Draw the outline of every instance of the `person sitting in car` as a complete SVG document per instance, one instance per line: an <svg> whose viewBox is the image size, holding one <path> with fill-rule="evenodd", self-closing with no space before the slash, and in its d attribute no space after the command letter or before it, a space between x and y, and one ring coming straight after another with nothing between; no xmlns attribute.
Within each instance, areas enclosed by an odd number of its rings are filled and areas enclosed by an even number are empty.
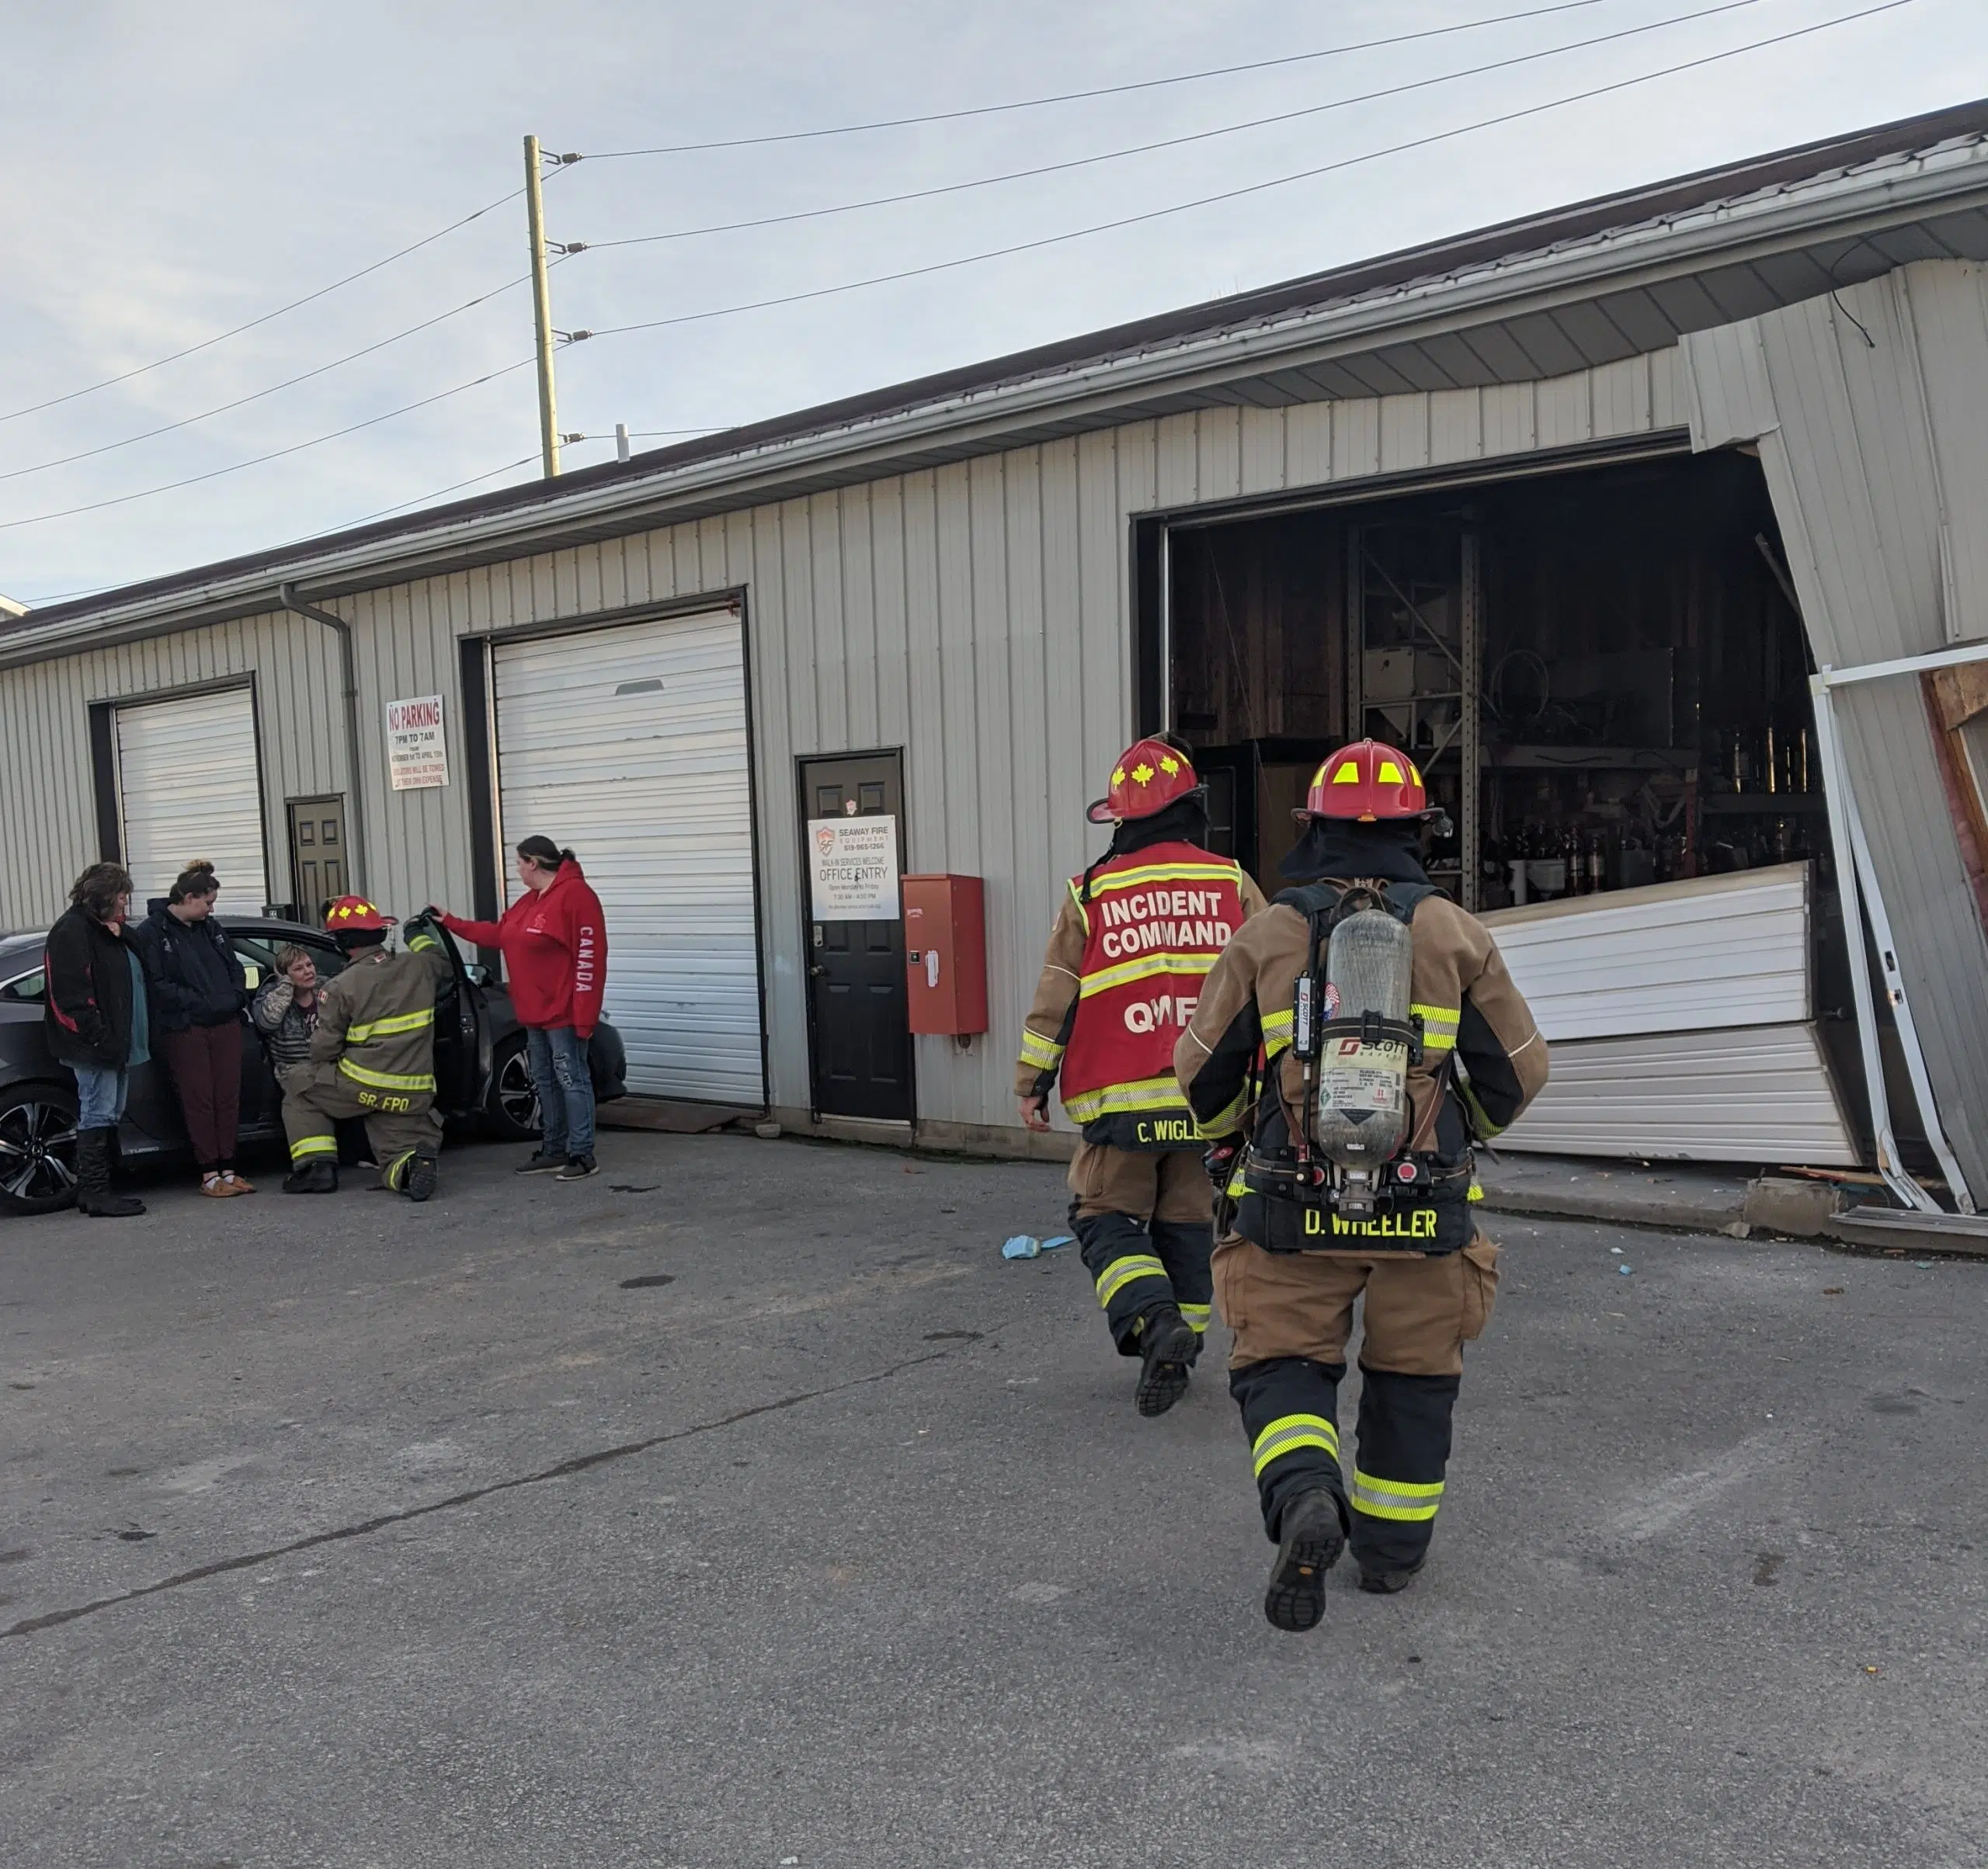
<svg viewBox="0 0 1988 1869"><path fill-rule="evenodd" d="M251 1007L251 1021L260 1037L273 1072L280 1079L285 1071L309 1059L311 1039L318 1023L318 980L315 958L304 948L289 944L275 955L275 971L257 991Z"/></svg>

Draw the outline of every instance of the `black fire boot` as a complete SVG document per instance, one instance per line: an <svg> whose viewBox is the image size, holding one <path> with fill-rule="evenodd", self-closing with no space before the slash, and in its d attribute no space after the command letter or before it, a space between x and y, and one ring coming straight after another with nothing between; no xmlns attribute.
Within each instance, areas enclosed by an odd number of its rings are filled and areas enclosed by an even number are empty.
<svg viewBox="0 0 1988 1869"><path fill-rule="evenodd" d="M78 1209L80 1213L95 1217L132 1217L145 1213L144 1204L134 1197L113 1193L110 1184L110 1151L112 1131L103 1127L79 1131L77 1136L78 1186Z"/></svg>
<svg viewBox="0 0 1988 1869"><path fill-rule="evenodd" d="M400 1190L408 1200L422 1203L431 1198L438 1188L439 1168L436 1155L431 1150L417 1149L406 1166Z"/></svg>
<svg viewBox="0 0 1988 1869"><path fill-rule="evenodd" d="M1142 1416L1155 1417L1168 1411L1185 1392L1189 1383L1189 1367L1198 1352L1198 1339L1174 1305L1164 1304L1149 1311L1142 1318L1139 1343L1142 1367L1135 1391L1136 1407Z"/></svg>
<svg viewBox="0 0 1988 1869"><path fill-rule="evenodd" d="M1369 1570L1362 1567L1358 1586L1363 1592L1377 1594L1394 1594L1405 1589L1422 1568L1422 1562L1419 1562L1409 1568L1390 1570Z"/></svg>
<svg viewBox="0 0 1988 1869"><path fill-rule="evenodd" d="M328 1194L337 1193L339 1184L338 1167L333 1160L316 1156L292 1170L283 1182L283 1192L293 1194Z"/></svg>
<svg viewBox="0 0 1988 1869"><path fill-rule="evenodd" d="M1345 1532L1337 1500L1322 1489L1305 1492L1292 1499L1281 1514L1279 1551L1265 1594L1264 1614L1274 1627L1290 1632L1308 1631L1322 1619L1324 1607L1324 1577L1344 1549Z"/></svg>

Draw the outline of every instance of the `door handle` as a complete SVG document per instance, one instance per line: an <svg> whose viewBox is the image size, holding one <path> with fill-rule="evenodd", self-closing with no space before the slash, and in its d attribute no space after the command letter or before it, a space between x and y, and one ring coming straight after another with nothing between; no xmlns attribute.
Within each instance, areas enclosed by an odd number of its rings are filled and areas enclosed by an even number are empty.
<svg viewBox="0 0 1988 1869"><path fill-rule="evenodd" d="M817 964L811 964L807 970L811 977L824 977L828 971L825 966Z"/></svg>

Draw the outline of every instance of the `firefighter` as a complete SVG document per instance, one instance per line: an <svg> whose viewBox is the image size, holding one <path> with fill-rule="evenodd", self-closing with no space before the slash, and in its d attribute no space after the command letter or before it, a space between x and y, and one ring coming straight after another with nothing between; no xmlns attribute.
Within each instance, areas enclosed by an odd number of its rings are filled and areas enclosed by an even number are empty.
<svg viewBox="0 0 1988 1869"><path fill-rule="evenodd" d="M1201 1144L1171 1068L1175 1041L1192 1015L1204 975L1232 933L1264 905L1260 890L1236 863L1208 852L1205 791L1183 745L1164 737L1143 738L1123 752L1111 773L1107 797L1088 808L1089 821L1115 826L1108 851L1069 884L1055 923L1034 1001L1024 1023L1016 1086L1022 1121L1031 1130L1047 1130L1047 1097L1060 1075L1063 1106L1083 1134L1069 1170L1072 1224L1119 1353L1142 1360L1135 1402L1142 1416L1161 1415L1183 1394L1211 1314L1211 1195L1201 1165Z"/></svg>
<svg viewBox="0 0 1988 1869"><path fill-rule="evenodd" d="M290 1193L329 1193L338 1187L336 1119L363 1116L371 1148L386 1185L419 1202L429 1199L436 1189L441 1123L434 1109L434 1015L441 953L432 936L415 936L429 952L391 954L384 943L394 920L364 898L349 895L329 905L325 922L349 963L321 992L308 1061L283 1074L283 1113L293 1166L283 1190Z"/></svg>
<svg viewBox="0 0 1988 1869"><path fill-rule="evenodd" d="M1487 930L1430 882L1422 858L1421 829L1433 819L1421 775L1406 753L1368 739L1336 751L1315 773L1283 876L1308 885L1285 891L1228 947L1210 972L1175 1058L1180 1082L1205 1134L1225 1229L1214 1256L1214 1288L1234 1337L1230 1383L1249 1439L1266 1533L1278 1548L1265 1600L1265 1615L1279 1629L1305 1631L1323 1615L1324 1576L1350 1540L1364 1591L1388 1594L1404 1588L1424 1562L1441 1497L1465 1344L1486 1327L1497 1284L1497 1249L1475 1227L1472 1143L1500 1134L1535 1096L1547 1079L1547 1049ZM1407 1074L1407 1138L1386 1166L1381 1197L1366 1219L1343 1214L1330 1172L1310 1152L1305 1039L1294 1023L1300 975L1310 975L1309 1002L1331 1018L1337 1002L1320 971L1336 915L1378 905L1406 925L1412 937L1411 1023L1420 1034ZM1364 1295L1358 1441L1350 1494L1341 1470L1336 1401L1356 1298Z"/></svg>

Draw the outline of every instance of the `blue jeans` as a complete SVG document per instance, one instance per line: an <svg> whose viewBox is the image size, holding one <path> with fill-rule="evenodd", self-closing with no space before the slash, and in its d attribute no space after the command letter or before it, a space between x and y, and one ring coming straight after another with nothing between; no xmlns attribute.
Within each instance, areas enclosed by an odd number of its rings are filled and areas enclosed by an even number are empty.
<svg viewBox="0 0 1988 1869"><path fill-rule="evenodd" d="M588 1058L588 1044L571 1027L527 1029L529 1065L539 1103L542 1132L541 1149L546 1153L590 1157L594 1149L595 1100Z"/></svg>
<svg viewBox="0 0 1988 1869"><path fill-rule="evenodd" d="M128 1073L126 1070L70 1062L68 1066L78 1083L79 1108L77 1126L79 1130L116 1129L125 1110L128 1086Z"/></svg>

